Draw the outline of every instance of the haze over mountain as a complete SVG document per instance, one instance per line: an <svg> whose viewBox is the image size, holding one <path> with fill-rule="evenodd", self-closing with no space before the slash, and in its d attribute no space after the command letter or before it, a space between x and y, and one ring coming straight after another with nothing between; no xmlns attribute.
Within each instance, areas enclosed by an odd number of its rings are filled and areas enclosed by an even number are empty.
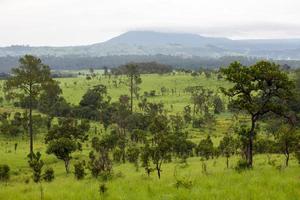
<svg viewBox="0 0 300 200"><path fill-rule="evenodd" d="M42 46L44 47L16 46L4 47L0 48L0 57L13 56L21 56L25 54L33 54L39 56L51 56L60 57L72 55L72 56L89 57L98 57L120 55L159 55L178 56L184 58L190 58L194 56L202 57L215 58L226 56L237 56L256 57L272 59L300 59L300 39L281 39L241 40L233 40L225 38L206 37L195 34L183 33L168 33L149 31L129 31L105 42L89 45L78 46L56 47Z"/></svg>

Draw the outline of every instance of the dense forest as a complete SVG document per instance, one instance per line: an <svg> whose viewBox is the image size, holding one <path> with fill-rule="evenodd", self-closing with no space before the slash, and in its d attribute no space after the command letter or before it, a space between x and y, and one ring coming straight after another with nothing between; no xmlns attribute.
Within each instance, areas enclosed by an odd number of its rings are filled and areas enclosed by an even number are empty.
<svg viewBox="0 0 300 200"><path fill-rule="evenodd" d="M261 58L250 57L246 57L228 56L217 58L196 57L198 56L184 58L179 56L157 55L152 55L147 56L143 55L128 55L96 57L88 57L73 55L75 56L70 55L68 56L57 57L53 56L42 56L41 58L45 64L49 65L53 69L87 69L92 68L101 69L105 67L110 68L114 68L126 64L130 62L155 62L163 64L172 66L173 68L177 68L198 69L199 67L208 68L218 68L222 66L226 66L235 61L239 61L245 65L249 65L253 64ZM0 57L0 72L9 72L11 68L17 66L19 57L6 56L8 57ZM296 68L300 66L300 61L296 60L273 60L275 62L282 65L286 64L293 68Z"/></svg>

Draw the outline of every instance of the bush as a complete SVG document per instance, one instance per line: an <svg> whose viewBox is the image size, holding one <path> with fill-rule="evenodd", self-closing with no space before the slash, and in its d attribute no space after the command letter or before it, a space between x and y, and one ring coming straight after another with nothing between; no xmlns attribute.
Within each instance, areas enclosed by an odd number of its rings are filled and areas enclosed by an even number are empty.
<svg viewBox="0 0 300 200"><path fill-rule="evenodd" d="M53 168L47 168L45 171L44 176L43 174L43 178L46 182L50 182L53 181L55 176L54 177L54 172Z"/></svg>
<svg viewBox="0 0 300 200"><path fill-rule="evenodd" d="M81 162L79 162L75 164L74 165L75 172L74 172L76 179L80 180L84 178L85 176L86 175L84 165L85 167L85 162L83 161Z"/></svg>
<svg viewBox="0 0 300 200"><path fill-rule="evenodd" d="M99 188L99 192L101 195L105 194L107 190L107 186L103 183L104 184L100 184Z"/></svg>
<svg viewBox="0 0 300 200"><path fill-rule="evenodd" d="M295 154L296 160L297 158L299 165L300 163L300 151L296 151Z"/></svg>
<svg viewBox="0 0 300 200"><path fill-rule="evenodd" d="M119 148L115 148L113 152L113 160L118 163L121 162L122 157L123 153L121 149Z"/></svg>
<svg viewBox="0 0 300 200"><path fill-rule="evenodd" d="M248 165L247 161L242 159L243 160L239 160L236 167L235 168L236 171L240 172L245 170L250 169Z"/></svg>
<svg viewBox="0 0 300 200"><path fill-rule="evenodd" d="M0 181L8 181L10 177L9 171L10 173L10 167L8 165L4 164L5 165L0 165Z"/></svg>

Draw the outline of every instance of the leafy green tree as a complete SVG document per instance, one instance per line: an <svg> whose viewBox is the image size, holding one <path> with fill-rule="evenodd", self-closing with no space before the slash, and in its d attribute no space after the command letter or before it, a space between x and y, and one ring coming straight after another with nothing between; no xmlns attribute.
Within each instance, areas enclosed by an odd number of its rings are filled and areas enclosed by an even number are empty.
<svg viewBox="0 0 300 200"><path fill-rule="evenodd" d="M84 178L86 174L85 171L85 162L83 161L79 161L81 162L76 162L78 163L74 164L74 173L77 180L80 180Z"/></svg>
<svg viewBox="0 0 300 200"><path fill-rule="evenodd" d="M102 173L111 173L112 169L112 161L109 155L109 152L115 147L116 143L116 139L115 135L105 135L104 137L100 139L96 137L95 136L92 140L92 146L96 153L93 151L90 152L89 157L90 158L89 165L89 169L91 170L92 176L96 178Z"/></svg>
<svg viewBox="0 0 300 200"><path fill-rule="evenodd" d="M32 177L35 183L39 183L41 181L42 177L42 169L44 165L44 161L41 158L41 153L39 152L35 153L37 154L33 153L32 155L29 154L28 156L30 160L28 161L29 165L33 172L33 177Z"/></svg>
<svg viewBox="0 0 300 200"><path fill-rule="evenodd" d="M18 68L12 68L12 74L5 83L4 90L8 99L16 97L22 98L24 96L29 98L29 124L30 146L30 154L33 154L33 131L32 108L32 103L37 97L44 88L46 84L53 81L51 77L50 68L42 63L40 59L30 55L25 55L24 57L20 58L19 63L20 64Z"/></svg>
<svg viewBox="0 0 300 200"><path fill-rule="evenodd" d="M47 124L48 131L51 127L51 124L52 120L55 116L59 116L66 115L66 113L62 114L61 112L62 110L60 109L62 104L66 104L66 103L65 99L61 96L62 92L58 82L57 81L53 81L46 84L45 85L44 89L41 93L38 100L38 110L48 115Z"/></svg>
<svg viewBox="0 0 300 200"><path fill-rule="evenodd" d="M300 140L299 135L298 136L295 127L285 124L286 125L281 125L280 129L277 132L275 136L276 139L278 143L278 147L281 152L285 155L285 166L287 167L289 163L290 158L290 154L295 151L295 149Z"/></svg>
<svg viewBox="0 0 300 200"><path fill-rule="evenodd" d="M207 136L207 138L200 141L197 147L196 146L196 151L197 155L202 157L207 160L211 157L213 157L214 153L214 149L212 140L211 140L210 136Z"/></svg>
<svg viewBox="0 0 300 200"><path fill-rule="evenodd" d="M227 169L229 166L229 159L231 156L232 155L236 152L236 144L235 140L232 136L227 134L227 135L224 136L220 142L219 147L220 153L224 156L226 157L226 163Z"/></svg>
<svg viewBox="0 0 300 200"><path fill-rule="evenodd" d="M213 98L214 113L217 114L221 114L219 113L224 112L225 108L224 104L221 98L217 95Z"/></svg>
<svg viewBox="0 0 300 200"><path fill-rule="evenodd" d="M236 109L244 112L249 115L251 123L248 136L247 157L247 162L249 167L252 167L253 153L253 142L256 131L257 121L259 120L268 113L274 113L279 115L288 117L287 114L287 109L286 103L293 95L294 84L285 73L280 70L278 65L267 61L260 61L254 65L247 67L237 62L232 63L226 68L221 69L222 74L225 76L225 79L233 84L232 88L226 89L222 88L223 93L229 97L230 97L230 104Z"/></svg>
<svg viewBox="0 0 300 200"><path fill-rule="evenodd" d="M153 163L157 172L158 178L162 177L161 176L161 169L163 162L172 160L171 159L172 149L172 135L170 130L168 118L166 116L162 115L157 115L153 120L150 125L149 129L152 135L151 142L149 142L150 146L149 150L151 157Z"/></svg>
<svg viewBox="0 0 300 200"><path fill-rule="evenodd" d="M127 160L131 163L133 163L136 168L136 171L138 171L139 167L139 163L138 165L139 162L140 148L135 145L132 145L128 148L127 153Z"/></svg>
<svg viewBox="0 0 300 200"><path fill-rule="evenodd" d="M90 127L89 123L83 119L79 125L76 119L68 118L66 119L60 119L58 125L55 125L50 129L45 138L45 142L48 144L47 149L47 154L53 154L59 159L64 161L65 165L66 172L69 173L69 165L72 158L71 154L76 151L82 149L82 142L87 141L88 137L87 133Z"/></svg>

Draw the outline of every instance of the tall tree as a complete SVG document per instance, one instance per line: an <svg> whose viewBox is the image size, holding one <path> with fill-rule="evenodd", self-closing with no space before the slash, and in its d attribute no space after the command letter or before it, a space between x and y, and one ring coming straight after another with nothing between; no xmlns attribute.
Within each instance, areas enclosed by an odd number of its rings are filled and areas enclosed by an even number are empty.
<svg viewBox="0 0 300 200"><path fill-rule="evenodd" d="M24 57L20 58L19 63L19 67L12 69L12 74L5 83L4 90L7 98L12 98L17 97L21 98L25 96L25 97L29 98L29 124L30 146L30 154L33 154L33 131L32 108L32 104L33 102L44 88L47 83L53 81L51 77L50 68L42 63L41 59L38 58L31 55L25 55Z"/></svg>
<svg viewBox="0 0 300 200"><path fill-rule="evenodd" d="M133 95L136 94L139 89L138 85L141 84L142 81L140 77L140 73L138 69L138 65L136 64L131 63L126 65L126 73L129 79L130 98L130 109L132 113L133 111Z"/></svg>
<svg viewBox="0 0 300 200"><path fill-rule="evenodd" d="M244 112L250 116L251 125L247 135L248 139L247 156L246 156L248 167L252 167L253 157L253 142L256 131L256 127L258 120L268 113L274 113L278 115L288 117L287 113L288 109L286 103L289 99L293 97L293 91L294 85L285 72L281 71L278 65L274 63L266 61L261 61L249 67L244 66L238 62L231 63L229 67L221 69L222 74L225 76L225 79L233 84L232 88L226 89L222 88L222 92L230 98L230 105L240 111Z"/></svg>

